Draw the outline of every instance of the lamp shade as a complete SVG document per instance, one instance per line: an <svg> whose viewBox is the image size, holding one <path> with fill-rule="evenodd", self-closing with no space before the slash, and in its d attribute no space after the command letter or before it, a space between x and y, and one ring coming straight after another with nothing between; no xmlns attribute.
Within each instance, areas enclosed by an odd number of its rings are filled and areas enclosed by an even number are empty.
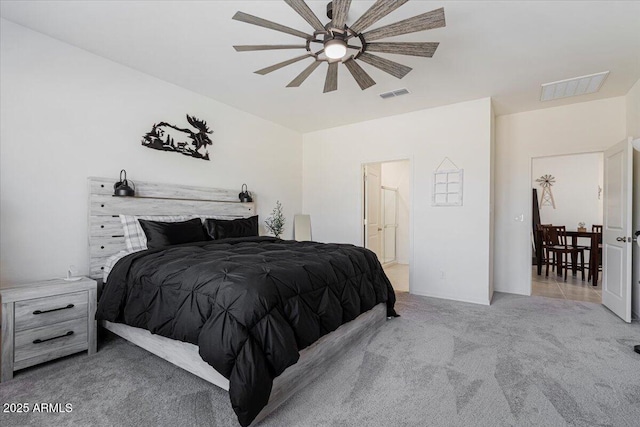
<svg viewBox="0 0 640 427"><path fill-rule="evenodd" d="M244 203L250 202L254 201L252 199L251 193L248 190L246 184L243 184L241 190L241 191L238 196L240 201Z"/></svg>
<svg viewBox="0 0 640 427"><path fill-rule="evenodd" d="M120 180L114 184L114 196L130 197L135 196L135 186L133 182L131 182L131 187L129 182L126 178L126 170L122 169L120 173Z"/></svg>

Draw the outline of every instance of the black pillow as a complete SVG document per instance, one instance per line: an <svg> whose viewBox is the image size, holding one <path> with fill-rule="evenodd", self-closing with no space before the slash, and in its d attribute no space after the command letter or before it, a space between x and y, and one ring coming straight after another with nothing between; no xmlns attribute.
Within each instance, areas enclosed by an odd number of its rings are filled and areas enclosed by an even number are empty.
<svg viewBox="0 0 640 427"><path fill-rule="evenodd" d="M243 218L231 220L210 219L206 219L205 224L205 229L209 237L213 240L236 237L247 237L258 236L258 215L247 218Z"/></svg>
<svg viewBox="0 0 640 427"><path fill-rule="evenodd" d="M201 221L198 217L191 220L180 222L162 222L139 219L139 222L147 238L147 249L153 249L165 246L194 242L204 241L206 238Z"/></svg>

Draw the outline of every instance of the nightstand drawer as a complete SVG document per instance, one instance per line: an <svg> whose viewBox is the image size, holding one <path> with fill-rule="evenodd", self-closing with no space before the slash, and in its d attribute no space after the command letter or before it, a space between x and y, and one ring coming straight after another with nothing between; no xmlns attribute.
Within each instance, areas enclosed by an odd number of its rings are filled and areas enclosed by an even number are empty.
<svg viewBox="0 0 640 427"><path fill-rule="evenodd" d="M46 354L54 354L65 348L76 348L83 345L86 347L88 342L87 332L88 324L86 316L84 318L76 319L37 328L21 331L15 333L15 346L14 361L17 363L23 360L29 359Z"/></svg>
<svg viewBox="0 0 640 427"><path fill-rule="evenodd" d="M15 330L16 332L44 326L79 318L86 318L87 312L88 295L86 291L59 295L22 301L15 303Z"/></svg>

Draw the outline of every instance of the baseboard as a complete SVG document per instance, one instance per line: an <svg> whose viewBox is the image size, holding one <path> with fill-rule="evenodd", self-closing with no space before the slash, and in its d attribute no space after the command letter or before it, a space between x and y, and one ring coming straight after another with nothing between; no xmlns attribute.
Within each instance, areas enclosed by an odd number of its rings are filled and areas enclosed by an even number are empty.
<svg viewBox="0 0 640 427"><path fill-rule="evenodd" d="M391 261L387 263L383 263L381 264L383 268L392 267L390 266L398 265L405 266L409 266L409 263L402 262L395 260L397 261Z"/></svg>
<svg viewBox="0 0 640 427"><path fill-rule="evenodd" d="M490 300L479 300L455 297L446 295L442 295L430 293L417 292L410 290L410 294L427 297L442 299L461 302L468 303L490 306Z"/></svg>
<svg viewBox="0 0 640 427"><path fill-rule="evenodd" d="M496 288L494 288L494 293L497 292L511 294L525 296L531 296L530 291L524 290L515 290L511 289L507 290Z"/></svg>

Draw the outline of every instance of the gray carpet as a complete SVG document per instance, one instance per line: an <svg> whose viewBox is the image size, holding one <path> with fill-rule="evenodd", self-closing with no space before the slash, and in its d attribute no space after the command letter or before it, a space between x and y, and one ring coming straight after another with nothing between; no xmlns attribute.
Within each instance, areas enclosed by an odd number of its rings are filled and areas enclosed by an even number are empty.
<svg viewBox="0 0 640 427"><path fill-rule="evenodd" d="M491 307L399 294L398 310L402 317L388 322L375 334L366 338L358 348L343 355L325 375L286 403L263 422L263 426L530 426L595 425L640 426L640 355L633 352L632 345L640 342L640 324L625 325L601 305L564 300L497 294ZM5 426L29 425L56 426L238 426L225 392L108 333L102 338L99 352L91 358L81 354L19 372L13 381L0 385L0 402L56 402L73 404L73 412L60 414L0 414L0 425Z"/></svg>

